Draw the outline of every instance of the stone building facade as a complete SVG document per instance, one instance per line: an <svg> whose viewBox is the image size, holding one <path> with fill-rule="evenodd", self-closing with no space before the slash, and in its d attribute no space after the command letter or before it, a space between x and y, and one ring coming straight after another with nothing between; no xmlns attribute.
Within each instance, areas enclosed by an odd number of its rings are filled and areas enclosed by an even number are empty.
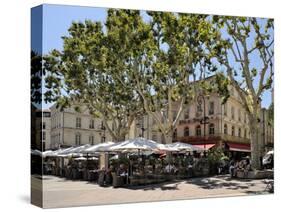
<svg viewBox="0 0 281 212"><path fill-rule="evenodd" d="M50 110L47 109L45 110L36 109L35 114L35 122L33 131L35 140L35 149L38 149L43 151L51 148L51 136L50 138L51 132L51 114Z"/></svg>
<svg viewBox="0 0 281 212"><path fill-rule="evenodd" d="M246 111L243 108L238 92L233 87L229 86L230 96L225 104L222 104L222 101L220 97L217 93L213 93L207 96L203 96L204 100L199 106L197 99L192 102L185 107L178 122L178 124L173 136L173 142L180 141L201 147L207 150L215 146L219 146L234 152L250 152L250 138L249 123ZM136 127L135 132L136 136L144 135L144 137L154 140L160 143L163 143L163 136L159 131L154 120L148 116L144 116L144 118L136 121ZM263 130L263 137L264 144L262 149L265 151L273 145L273 127L268 121L268 112L266 109L262 109L264 118L260 121L261 126L261 130ZM204 119L204 108L205 110L205 122Z"/></svg>
<svg viewBox="0 0 281 212"><path fill-rule="evenodd" d="M200 146L206 149L216 146L222 146L234 151L238 150L241 151L250 152L250 136L248 124L248 119L246 111L243 108L238 94L235 89L231 88L230 91L230 96L225 104L223 104L218 94L214 93L208 96L203 97L205 100L200 109L200 107L196 101L192 102L184 111L178 125L176 134L175 135L175 139L181 141ZM204 109L205 111L205 122L203 119Z"/></svg>
<svg viewBox="0 0 281 212"><path fill-rule="evenodd" d="M264 108L263 108L261 112L261 124L262 136L261 143L262 141L262 146L261 151L262 149L262 154L263 154L268 151L272 150L274 146L274 132L273 121L269 119L269 111Z"/></svg>
<svg viewBox="0 0 281 212"><path fill-rule="evenodd" d="M180 141L201 147L207 150L215 146L219 146L234 152L250 152L250 140L249 123L246 111L244 110L238 93L233 87L229 87L230 96L225 104L222 104L222 100L216 92L203 97L203 101L199 104L198 98L186 105L178 122L177 127L173 134L173 142ZM60 147L73 146L85 144L96 144L108 141L112 141L112 137L105 127L101 119L93 117L85 107L80 109L80 113L74 110L75 106L61 110L54 105L50 109L51 114L50 123L50 144L45 147L54 149ZM152 117L146 115L141 118L133 122L129 133L125 138L144 137L156 141L160 143L164 143L164 137L159 130L155 121ZM273 148L273 127L268 117L268 109L262 109L260 126L262 131L263 152ZM174 113L176 116L178 105L174 104L175 109ZM204 112L205 114L205 122L204 119Z"/></svg>
<svg viewBox="0 0 281 212"><path fill-rule="evenodd" d="M101 119L97 118L93 118L93 117L85 107L81 107L79 112L76 111L74 106L72 107L61 110L54 105L51 108L52 117L51 120L51 148L56 149L54 148L62 147L75 146L85 144L92 144L92 145L112 140L111 136L105 128L103 123Z"/></svg>

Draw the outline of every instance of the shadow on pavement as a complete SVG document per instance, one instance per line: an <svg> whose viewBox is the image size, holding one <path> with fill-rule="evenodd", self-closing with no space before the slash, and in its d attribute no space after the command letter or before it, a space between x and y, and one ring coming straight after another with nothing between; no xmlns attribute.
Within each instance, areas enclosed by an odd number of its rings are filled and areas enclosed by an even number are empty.
<svg viewBox="0 0 281 212"><path fill-rule="evenodd" d="M179 190L178 185L180 183L166 182L165 183L153 184L143 185L135 186L131 186L123 187L124 189L135 190L152 190L161 189L162 191L173 190Z"/></svg>
<svg viewBox="0 0 281 212"><path fill-rule="evenodd" d="M234 180L234 179L223 177L217 177L217 175L215 179L209 178L193 178L186 181L187 184L192 184L198 186L203 189L217 189L221 188L234 190L243 189L247 189L254 185L253 183L245 183L241 184L242 182ZM245 182L249 182L247 181L242 181Z"/></svg>

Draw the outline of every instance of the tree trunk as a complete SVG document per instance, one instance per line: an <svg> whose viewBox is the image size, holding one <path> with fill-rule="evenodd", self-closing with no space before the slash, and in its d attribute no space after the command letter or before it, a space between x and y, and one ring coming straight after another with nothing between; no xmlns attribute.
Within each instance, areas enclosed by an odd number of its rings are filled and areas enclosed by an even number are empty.
<svg viewBox="0 0 281 212"><path fill-rule="evenodd" d="M261 129L259 129L259 124L256 119L252 118L250 118L250 124L249 122L250 131L251 139L250 137L251 145L251 164L253 169L260 169L261 167L261 159L260 161L261 153L260 149L261 141Z"/></svg>
<svg viewBox="0 0 281 212"><path fill-rule="evenodd" d="M125 133L119 133L116 137L116 142L126 141L125 140L126 135L123 134Z"/></svg>
<svg viewBox="0 0 281 212"><path fill-rule="evenodd" d="M166 133L164 137L165 139L164 140L165 144L171 144L173 139L173 131L171 130L170 132Z"/></svg>

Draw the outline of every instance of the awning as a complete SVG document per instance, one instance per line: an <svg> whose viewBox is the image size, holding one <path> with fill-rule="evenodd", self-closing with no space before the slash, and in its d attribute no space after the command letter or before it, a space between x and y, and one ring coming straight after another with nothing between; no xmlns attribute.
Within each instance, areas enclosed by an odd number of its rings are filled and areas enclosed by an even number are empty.
<svg viewBox="0 0 281 212"><path fill-rule="evenodd" d="M193 144L193 146L200 148L204 150L208 150L216 145L217 144Z"/></svg>
<svg viewBox="0 0 281 212"><path fill-rule="evenodd" d="M229 150L231 151L246 152L251 152L251 149L250 144L245 144L231 143L227 143L228 147L229 145Z"/></svg>

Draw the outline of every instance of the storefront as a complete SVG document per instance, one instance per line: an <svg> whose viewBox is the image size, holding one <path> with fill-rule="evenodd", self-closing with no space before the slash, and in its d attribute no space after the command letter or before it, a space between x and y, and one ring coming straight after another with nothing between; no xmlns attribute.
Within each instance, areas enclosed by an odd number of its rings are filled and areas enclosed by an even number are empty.
<svg viewBox="0 0 281 212"><path fill-rule="evenodd" d="M250 156L251 152L251 148L249 143L241 143L227 142L227 141L223 143L223 146L225 150L227 155L231 158L238 159L238 160L244 157L249 156Z"/></svg>

